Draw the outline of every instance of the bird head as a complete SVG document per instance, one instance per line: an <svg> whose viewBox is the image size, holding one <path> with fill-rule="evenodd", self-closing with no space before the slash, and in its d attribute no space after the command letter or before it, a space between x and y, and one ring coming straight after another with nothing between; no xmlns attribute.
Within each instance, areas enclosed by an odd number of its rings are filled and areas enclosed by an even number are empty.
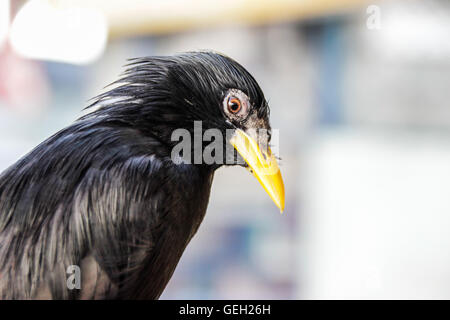
<svg viewBox="0 0 450 320"><path fill-rule="evenodd" d="M105 104L92 114L107 116L108 121L128 121L142 132L155 135L171 150L171 157L175 162L185 164L205 166L215 169L223 165L240 165L248 169L257 179L282 212L284 208L284 187L277 161L270 148L271 130L268 104L260 87L251 74L237 62L222 54L211 52L190 52L172 56L147 57L132 59L122 79L118 80L119 86L99 96L94 105L115 98L114 102ZM189 140L183 139L184 144L180 149L180 136ZM210 159L206 162L205 155L209 155ZM182 157L178 156L181 149Z"/></svg>

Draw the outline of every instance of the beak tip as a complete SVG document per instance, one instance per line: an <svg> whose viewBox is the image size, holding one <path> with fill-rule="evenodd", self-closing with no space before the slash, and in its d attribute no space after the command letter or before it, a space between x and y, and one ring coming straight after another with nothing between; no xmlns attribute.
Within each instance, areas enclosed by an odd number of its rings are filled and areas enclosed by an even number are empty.
<svg viewBox="0 0 450 320"><path fill-rule="evenodd" d="M281 214L283 214L285 207L284 201L277 207L279 207L280 213Z"/></svg>

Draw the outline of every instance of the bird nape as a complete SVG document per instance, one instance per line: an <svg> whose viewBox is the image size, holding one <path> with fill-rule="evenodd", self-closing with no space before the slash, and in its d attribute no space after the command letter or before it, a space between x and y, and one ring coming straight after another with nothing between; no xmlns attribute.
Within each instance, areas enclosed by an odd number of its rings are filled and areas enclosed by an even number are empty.
<svg viewBox="0 0 450 320"><path fill-rule="evenodd" d="M253 77L237 62L221 54L209 52L192 52L166 57L146 57L131 60L123 76L113 88L95 98L91 112L46 140L0 175L0 299L157 299L170 279L183 252L204 217L215 170L224 165L240 165L249 169L263 186L280 210L284 210L284 187L276 160L267 145L270 141L269 108L262 91ZM223 139L214 134L215 149L211 153L215 161L198 161L198 154L203 155L210 146L203 139L201 143L186 143L182 153L173 156L181 140L172 139L177 130L192 136L198 135L199 122L201 138L209 132L219 132ZM266 129L268 138L262 139L255 129Z"/></svg>

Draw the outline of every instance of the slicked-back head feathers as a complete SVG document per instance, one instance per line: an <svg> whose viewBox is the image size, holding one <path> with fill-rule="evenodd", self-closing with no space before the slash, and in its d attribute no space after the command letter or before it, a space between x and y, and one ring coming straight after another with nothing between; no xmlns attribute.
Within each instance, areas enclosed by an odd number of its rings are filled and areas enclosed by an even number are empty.
<svg viewBox="0 0 450 320"><path fill-rule="evenodd" d="M202 121L204 130L211 128L227 129L236 127L240 124L231 124L223 113L222 102L227 92L231 89L237 89L248 95L251 105L252 111L265 120L268 126L269 108L261 89L250 73L238 63L232 59L219 53L207 52L190 52L172 56L147 57L132 59L121 79L113 83L116 87L96 97L94 102L87 108L99 108L81 119L95 118L101 121L115 122L133 126L145 132L158 135L165 143L170 144L170 133L177 128L191 129L194 121Z"/></svg>

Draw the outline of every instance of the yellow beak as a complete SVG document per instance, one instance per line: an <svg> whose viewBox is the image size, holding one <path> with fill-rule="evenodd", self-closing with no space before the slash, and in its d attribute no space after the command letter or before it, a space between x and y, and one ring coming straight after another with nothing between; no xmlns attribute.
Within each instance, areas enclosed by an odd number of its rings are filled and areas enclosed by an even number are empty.
<svg viewBox="0 0 450 320"><path fill-rule="evenodd" d="M236 129L235 133L231 139L230 142L243 158L250 168L253 174L258 180L263 187L280 210L281 214L283 212L285 204L285 198L284 185L280 170L275 157L268 147L266 152L261 151L257 142L243 131L239 129Z"/></svg>

